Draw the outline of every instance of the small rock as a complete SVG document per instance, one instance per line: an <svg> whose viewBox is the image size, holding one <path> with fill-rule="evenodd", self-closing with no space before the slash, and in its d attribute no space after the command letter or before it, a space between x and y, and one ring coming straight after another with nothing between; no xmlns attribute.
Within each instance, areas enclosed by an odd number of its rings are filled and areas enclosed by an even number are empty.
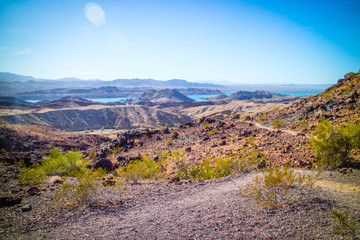
<svg viewBox="0 0 360 240"><path fill-rule="evenodd" d="M225 140L224 140L218 144L221 146L223 146L227 144Z"/></svg>
<svg viewBox="0 0 360 240"><path fill-rule="evenodd" d="M155 162L159 162L160 158L158 155L155 155L153 159Z"/></svg>
<svg viewBox="0 0 360 240"><path fill-rule="evenodd" d="M37 187L33 186L33 187L28 188L24 191L31 196L35 195L40 194L41 190Z"/></svg>
<svg viewBox="0 0 360 240"><path fill-rule="evenodd" d="M177 139L179 135L178 132L174 132L172 135L172 138Z"/></svg>
<svg viewBox="0 0 360 240"><path fill-rule="evenodd" d="M109 179L106 180L101 183L105 186L115 186L116 182L116 181Z"/></svg>
<svg viewBox="0 0 360 240"><path fill-rule="evenodd" d="M22 201L22 198L20 197L0 197L0 207L4 207L11 206L18 204Z"/></svg>
<svg viewBox="0 0 360 240"><path fill-rule="evenodd" d="M30 204L25 204L27 205L23 205L21 208L21 211L25 212L28 211L32 210L32 208Z"/></svg>
<svg viewBox="0 0 360 240"><path fill-rule="evenodd" d="M51 177L50 177L48 181L49 181L49 183L53 185L58 184L62 182L61 179L61 177L57 176L53 176Z"/></svg>
<svg viewBox="0 0 360 240"><path fill-rule="evenodd" d="M339 173L344 174L348 174L352 172L352 169L350 168L343 168L339 170Z"/></svg>
<svg viewBox="0 0 360 240"><path fill-rule="evenodd" d="M179 178L175 176L176 177L171 178L169 182L169 184L174 183L175 183L175 184L180 182L180 179Z"/></svg>

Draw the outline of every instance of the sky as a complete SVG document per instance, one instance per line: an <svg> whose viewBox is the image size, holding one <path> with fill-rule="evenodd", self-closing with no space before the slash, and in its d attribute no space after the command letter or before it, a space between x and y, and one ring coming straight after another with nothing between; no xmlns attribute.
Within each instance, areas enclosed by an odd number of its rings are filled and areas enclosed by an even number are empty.
<svg viewBox="0 0 360 240"><path fill-rule="evenodd" d="M0 72L8 72L40 78L56 79L68 77L109 80L120 78L151 78L160 80L183 79L194 82L234 83L241 84L321 84L334 83L345 74L351 71L358 72L360 67L360 0L315 0L311 1L265 0L223 1L217 0L102 0L92 2L79 0L0 0Z"/></svg>

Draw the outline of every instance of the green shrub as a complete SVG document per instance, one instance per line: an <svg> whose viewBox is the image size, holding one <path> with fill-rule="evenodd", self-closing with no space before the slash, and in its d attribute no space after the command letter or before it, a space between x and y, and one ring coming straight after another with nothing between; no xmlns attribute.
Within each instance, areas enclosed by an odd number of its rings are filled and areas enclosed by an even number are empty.
<svg viewBox="0 0 360 240"><path fill-rule="evenodd" d="M27 186L40 185L38 184L42 183L45 178L45 174L46 176L44 169L40 167L42 166L36 165L32 167L25 167L21 170L17 176L17 180L20 185Z"/></svg>
<svg viewBox="0 0 360 240"><path fill-rule="evenodd" d="M80 173L84 172L88 163L83 160L83 155L76 151L67 151L64 155L59 149L50 150L50 155L44 157L41 161L41 166L44 170L47 175L70 176L74 176Z"/></svg>
<svg viewBox="0 0 360 240"><path fill-rule="evenodd" d="M8 154L10 153L5 150L5 149L1 149L0 153L1 151L1 155L2 154L6 156L10 155Z"/></svg>
<svg viewBox="0 0 360 240"><path fill-rule="evenodd" d="M204 121L203 128L204 129L206 129L210 127L210 125L208 121L206 121L205 123Z"/></svg>
<svg viewBox="0 0 360 240"><path fill-rule="evenodd" d="M77 151L69 151L64 154L58 149L50 150L50 156L44 156L41 161L41 164L36 164L30 167L26 168L26 167L21 170L18 175L18 182L22 185L36 185L42 182L45 176L59 175L57 176L75 176L87 170L86 166L88 163L83 160L83 156Z"/></svg>
<svg viewBox="0 0 360 240"><path fill-rule="evenodd" d="M260 122L264 120L265 120L265 114L262 114L260 115L255 119Z"/></svg>
<svg viewBox="0 0 360 240"><path fill-rule="evenodd" d="M249 145L245 147L240 148L239 161L237 161L237 168L243 172L247 173L257 169L265 167L265 161L261 155L259 149L257 149L257 145L253 143L254 139L253 135L247 139L247 141Z"/></svg>
<svg viewBox="0 0 360 240"><path fill-rule="evenodd" d="M273 128L277 128L278 129L282 127L283 126L283 122L281 118L280 117L276 119L275 119L272 124Z"/></svg>
<svg viewBox="0 0 360 240"><path fill-rule="evenodd" d="M331 216L336 219L338 220L337 226L336 224L334 227L334 231L332 232L336 235L348 236L352 238L353 239L360 239L359 233L357 227L356 229L356 224L352 219L350 222L349 217L349 212L347 212L344 214L335 210L331 212Z"/></svg>
<svg viewBox="0 0 360 240"><path fill-rule="evenodd" d="M152 159L149 158L145 155L143 155L142 159L138 161L135 161L130 163L122 169L121 169L120 173L125 179L130 180L136 183L137 182L141 179L148 179L156 177L159 177L162 171L162 166L161 162L157 162Z"/></svg>
<svg viewBox="0 0 360 240"><path fill-rule="evenodd" d="M353 124L351 123L346 124L339 127L335 130L332 124L328 120L322 119L315 130L314 134L311 138L311 147L317 155L318 164L327 168L333 168L345 166L348 164L351 159L351 153L359 149L360 149L360 124L358 123Z"/></svg>
<svg viewBox="0 0 360 240"><path fill-rule="evenodd" d="M215 129L211 129L208 133L209 136L211 136L217 133L218 131L219 133L218 129L214 128Z"/></svg>
<svg viewBox="0 0 360 240"><path fill-rule="evenodd" d="M249 184L244 188L240 188L240 191L243 196L254 200L256 204L264 208L279 208L285 205L290 205L293 201L298 200L308 195L314 188L315 178L309 176L297 174L294 173L294 170L290 170L287 166L283 169L277 168L272 168L266 171L263 171L262 176L257 176L255 179L255 183ZM300 194L293 193L295 189L299 189ZM317 174L316 178L319 176Z"/></svg>
<svg viewBox="0 0 360 240"><path fill-rule="evenodd" d="M181 179L189 179L193 180L198 179L205 179L203 180L218 178L227 176L232 174L236 174L245 172L249 172L253 170L261 168L261 165L265 165L264 159L261 157L260 152L256 147L256 144L252 144L239 150L239 153L233 153L229 154L227 158L221 158L212 159L208 156L203 162L195 164L186 164L180 159L176 162L177 168L177 176ZM255 137L249 137L247 140L249 142L253 142Z"/></svg>
<svg viewBox="0 0 360 240"><path fill-rule="evenodd" d="M237 165L235 163L236 159L234 158L218 158L213 161L212 161L210 157L207 157L202 163L185 167L183 166L178 174L184 178L184 177L189 178L193 180L197 179L201 179L205 180L218 178L227 176L236 172L235 166Z"/></svg>

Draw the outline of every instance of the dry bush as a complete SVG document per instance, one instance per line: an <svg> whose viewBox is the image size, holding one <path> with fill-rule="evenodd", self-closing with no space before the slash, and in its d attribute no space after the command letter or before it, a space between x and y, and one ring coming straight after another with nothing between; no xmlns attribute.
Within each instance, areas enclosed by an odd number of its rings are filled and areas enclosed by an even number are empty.
<svg viewBox="0 0 360 240"><path fill-rule="evenodd" d="M289 205L295 201L303 198L309 195L314 189L315 180L319 177L320 172L314 177L293 173L295 172L287 167L281 169L277 167L276 168L272 168L263 172L261 176L256 176L254 184L248 184L245 188L241 188L240 191L243 196L254 200L258 206L265 208L279 208L285 205Z"/></svg>

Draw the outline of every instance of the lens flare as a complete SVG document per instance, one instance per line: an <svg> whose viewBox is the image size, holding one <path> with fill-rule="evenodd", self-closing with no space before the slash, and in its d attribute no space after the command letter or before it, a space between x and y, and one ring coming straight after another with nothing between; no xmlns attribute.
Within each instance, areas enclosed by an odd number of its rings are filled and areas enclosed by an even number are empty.
<svg viewBox="0 0 360 240"><path fill-rule="evenodd" d="M105 13L101 7L98 4L94 3L87 3L84 9L84 12L86 17L90 22L96 26L100 26L104 24L106 21L106 17Z"/></svg>

